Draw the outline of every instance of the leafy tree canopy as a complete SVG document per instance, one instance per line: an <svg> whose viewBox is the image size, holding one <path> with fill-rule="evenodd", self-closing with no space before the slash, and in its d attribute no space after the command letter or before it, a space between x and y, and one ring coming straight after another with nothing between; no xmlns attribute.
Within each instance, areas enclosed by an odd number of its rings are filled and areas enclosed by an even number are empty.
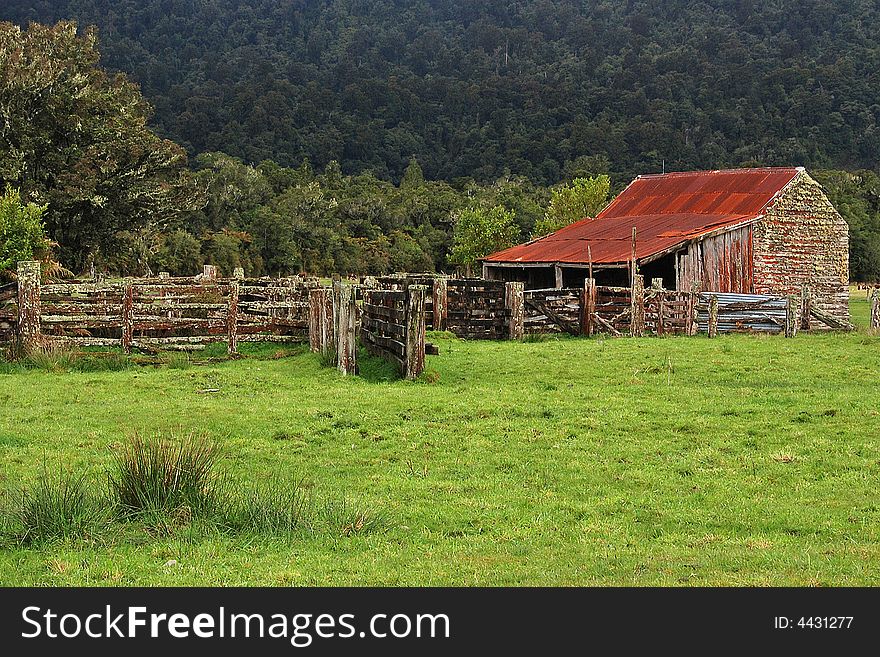
<svg viewBox="0 0 880 657"><path fill-rule="evenodd" d="M61 245L61 258L79 269L100 252L113 253L119 233L162 224L186 207L192 192L182 179L186 158L185 151L171 142L157 137L147 126L151 108L134 85L121 74L111 76L98 66L95 29L87 29L78 37L75 23L62 22L52 27L34 24L24 30L10 23L0 23L0 183L13 184L34 201L46 207L45 220L50 236Z"/></svg>
<svg viewBox="0 0 880 657"><path fill-rule="evenodd" d="M42 221L45 206L39 206L33 203L23 203L19 191L7 185L5 192L0 198L0 279L7 278L16 269L18 261L41 259L48 251L50 244L46 236Z"/></svg>
<svg viewBox="0 0 880 657"><path fill-rule="evenodd" d="M609 176L602 174L598 176L587 178L575 178L570 184L559 187L553 190L549 206L543 218L536 222L532 237L536 238L556 231L563 227L587 217L593 217L607 205L610 188L610 180Z"/></svg>
<svg viewBox="0 0 880 657"><path fill-rule="evenodd" d="M453 244L449 259L452 263L463 266L469 276L473 266L482 258L494 252L515 245L519 237L519 231L514 220L515 213L500 206L488 207L472 207L460 211L455 218L453 233Z"/></svg>

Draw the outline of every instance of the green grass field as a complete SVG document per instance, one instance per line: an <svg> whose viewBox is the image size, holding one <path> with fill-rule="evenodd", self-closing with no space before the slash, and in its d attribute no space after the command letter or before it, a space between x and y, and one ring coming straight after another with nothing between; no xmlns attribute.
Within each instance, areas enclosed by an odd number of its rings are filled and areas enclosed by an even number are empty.
<svg viewBox="0 0 880 657"><path fill-rule="evenodd" d="M303 349L278 358L264 348L244 359L196 365L178 358L163 366L142 365L121 370L53 372L7 365L0 372L0 477L7 509L15 491L62 467L101 480L115 448L133 434L205 432L222 445L225 474L242 481L303 480L314 495L346 500L383 518L376 530L349 535L336 531L306 532L288 539L260 535L232 536L182 522L161 533L135 524L99 539L71 539L25 548L7 534L0 544L0 585L875 585L880 583L880 430L880 339L861 329L858 333L795 337L726 336L721 338L565 339L520 343L463 341L435 334L442 355L428 358L428 374L415 383L393 380L387 367L368 360L362 377L344 379ZM864 328L868 303L855 299L852 316Z"/></svg>

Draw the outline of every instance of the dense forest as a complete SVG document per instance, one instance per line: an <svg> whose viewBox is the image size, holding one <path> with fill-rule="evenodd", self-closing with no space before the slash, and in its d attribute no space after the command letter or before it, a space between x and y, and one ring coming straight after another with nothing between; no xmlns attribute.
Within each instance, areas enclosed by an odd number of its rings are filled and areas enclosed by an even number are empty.
<svg viewBox="0 0 880 657"><path fill-rule="evenodd" d="M271 159L284 166L297 166L305 156L319 169L335 159L347 174L369 170L382 179L398 180L415 154L428 178L450 180L461 176L489 182L509 170L542 185L566 178L566 164L585 154L606 162L617 183L646 172L711 168L755 163L841 169L876 168L880 142L880 12L876 0L722 0L653 2L597 0L103 0L5 0L0 19L21 23L71 19L98 26L104 65L129 74L156 109L154 122L160 133L185 147L191 155L218 150L250 162Z"/></svg>
<svg viewBox="0 0 880 657"><path fill-rule="evenodd" d="M876 1L715 0L665 3L562 0L511 2L444 0L114 0L6 0L0 20L52 24L65 18L96 27L101 67L125 73L144 93L136 113L156 135L132 138L131 162L146 152L163 160L154 181L167 201L157 213L142 190L118 204L84 204L67 181L46 177L53 189L23 186L36 201L48 204L47 224L65 263L78 271L94 263L111 271L188 270L207 259L227 268L240 263L254 273L360 271L449 267L456 218L476 208L510 222L509 238L525 239L548 220L548 205L560 185L608 173L614 192L639 173L752 165L804 165L824 184L852 228L851 274L858 279L880 279L880 129L880 38L874 29L880 16ZM99 198L100 175L84 186ZM0 170L0 179L15 184L22 177Z"/></svg>

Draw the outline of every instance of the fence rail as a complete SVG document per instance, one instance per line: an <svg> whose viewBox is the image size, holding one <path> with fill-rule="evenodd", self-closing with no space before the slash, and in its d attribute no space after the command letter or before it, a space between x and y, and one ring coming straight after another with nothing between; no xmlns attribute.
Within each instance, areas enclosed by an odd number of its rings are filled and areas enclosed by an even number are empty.
<svg viewBox="0 0 880 657"><path fill-rule="evenodd" d="M120 346L127 352L134 348L150 351L159 349L196 350L215 342L227 342L229 353L236 353L239 341L291 342L308 339L309 290L317 285L317 280L298 277L274 279L216 279L213 267L206 267L203 276L127 279L115 282L70 281L40 285L38 269L34 270L29 263L21 263L15 304L8 285L0 289L0 340L9 342L17 335L8 327L18 325L17 333L28 342L43 338L85 346Z"/></svg>
<svg viewBox="0 0 880 657"><path fill-rule="evenodd" d="M368 352L395 363L406 379L414 379L424 370L425 360L425 336L427 287L409 284L404 290L365 290L361 318L360 338L362 343Z"/></svg>

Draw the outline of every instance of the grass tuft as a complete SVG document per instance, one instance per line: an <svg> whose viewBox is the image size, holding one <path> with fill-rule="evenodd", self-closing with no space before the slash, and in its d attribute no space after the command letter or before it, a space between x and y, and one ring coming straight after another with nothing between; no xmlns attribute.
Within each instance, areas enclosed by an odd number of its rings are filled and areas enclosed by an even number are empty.
<svg viewBox="0 0 880 657"><path fill-rule="evenodd" d="M88 540L98 538L109 525L108 504L91 490L84 477L61 471L56 476L45 473L31 486L22 490L14 499L12 526L14 535L23 545L34 545L58 540L73 539Z"/></svg>
<svg viewBox="0 0 880 657"><path fill-rule="evenodd" d="M202 434L192 433L180 440L170 440L157 436L145 438L136 435L114 455L114 468L109 474L109 483L111 494L125 514L175 512L185 507L195 513L208 512L215 501L217 479L214 475L214 469L219 457L219 449L215 443Z"/></svg>
<svg viewBox="0 0 880 657"><path fill-rule="evenodd" d="M232 533L259 534L290 538L296 533L313 528L313 502L302 481L285 481L278 478L274 478L253 487L235 485L227 490L221 510L217 514L217 523L225 530Z"/></svg>

